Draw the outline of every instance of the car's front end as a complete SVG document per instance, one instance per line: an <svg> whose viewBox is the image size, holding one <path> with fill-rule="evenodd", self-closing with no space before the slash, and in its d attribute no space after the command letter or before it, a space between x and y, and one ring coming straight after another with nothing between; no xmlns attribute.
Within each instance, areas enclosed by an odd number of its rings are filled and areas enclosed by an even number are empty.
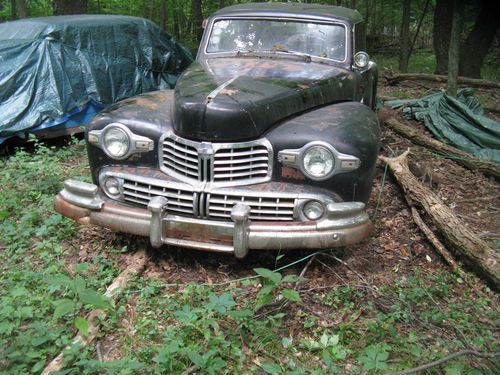
<svg viewBox="0 0 500 375"><path fill-rule="evenodd" d="M218 50L222 32L210 33L220 25L227 29L234 20L242 20L238 28L257 27L255 17L232 15L211 18L197 62L185 72L175 90L151 93L121 102L97 116L86 133L93 184L69 180L54 202L57 211L82 223L98 225L117 231L149 237L152 245L158 247L164 244L197 249L232 253L239 258L246 256L249 250L280 249L320 249L353 244L368 236L373 228L364 206L369 197L379 143L379 129L376 117L369 107L361 103L363 95L359 88L362 77L349 69L352 58L348 23L320 21L320 35L331 28L333 38L341 38L339 44L316 59L280 49L274 52L242 49L234 53ZM288 20L287 28L295 22L303 28L304 19Z"/></svg>

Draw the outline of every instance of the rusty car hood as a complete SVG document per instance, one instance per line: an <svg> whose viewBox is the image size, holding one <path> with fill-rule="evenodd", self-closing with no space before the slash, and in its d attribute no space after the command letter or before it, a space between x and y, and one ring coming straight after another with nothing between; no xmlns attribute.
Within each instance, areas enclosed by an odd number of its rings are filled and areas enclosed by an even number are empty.
<svg viewBox="0 0 500 375"><path fill-rule="evenodd" d="M316 107L336 102L356 100L357 74L340 67L313 62L281 60L265 58L226 58L209 59L201 63L197 62L191 65L181 77L175 89L174 110L174 130L180 136L192 139L210 141L235 141L259 137L282 120L290 116L298 114Z"/></svg>

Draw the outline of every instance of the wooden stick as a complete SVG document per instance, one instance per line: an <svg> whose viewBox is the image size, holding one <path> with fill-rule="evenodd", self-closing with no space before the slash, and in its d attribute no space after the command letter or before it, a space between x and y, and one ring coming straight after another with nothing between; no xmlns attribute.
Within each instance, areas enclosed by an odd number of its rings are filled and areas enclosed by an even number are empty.
<svg viewBox="0 0 500 375"><path fill-rule="evenodd" d="M379 118L387 127L416 144L420 145L435 151L463 166L471 170L476 170L486 175L491 176L500 181L500 163L496 163L480 159L475 157L470 154L432 138L424 135L421 131L404 124L395 118L396 111L384 108L379 111Z"/></svg>
<svg viewBox="0 0 500 375"><path fill-rule="evenodd" d="M462 277L465 281L467 277L466 273L460 268L448 250L444 246L441 242L431 230L423 221L420 216L417 209L412 206L411 209L413 218L415 222L420 229L438 252L452 269Z"/></svg>
<svg viewBox="0 0 500 375"><path fill-rule="evenodd" d="M130 266L125 269L108 287L104 295L106 297L110 299L116 299L116 298L133 276L141 274L144 270L148 259L145 250L142 249L135 253L131 260ZM96 337L99 331L99 320L106 316L106 312L98 309L94 309L87 315L88 326L89 326L87 335L77 334L74 338L71 345L66 348L67 349L76 344L84 346L89 345ZM60 371L64 360L64 353L62 352L48 364L43 371L41 375L48 375L52 372L56 372Z"/></svg>
<svg viewBox="0 0 500 375"><path fill-rule="evenodd" d="M410 171L407 164L408 150L398 157L391 158L380 156L380 159L388 164L390 170L405 193L405 197L411 206L419 207L425 211L434 227L438 230L449 245L451 250L458 256L471 265L481 275L491 282L496 289L500 289L500 269L499 264L500 258L499 254L484 241L477 236L429 189L422 185Z"/></svg>

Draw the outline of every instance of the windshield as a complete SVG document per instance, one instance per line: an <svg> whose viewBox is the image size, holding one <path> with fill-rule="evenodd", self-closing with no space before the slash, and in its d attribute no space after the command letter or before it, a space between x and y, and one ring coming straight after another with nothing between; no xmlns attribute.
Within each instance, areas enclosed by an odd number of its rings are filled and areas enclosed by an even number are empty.
<svg viewBox="0 0 500 375"><path fill-rule="evenodd" d="M263 51L271 51L294 52L340 61L345 61L346 34L344 25L326 23L317 23L302 21L251 19L229 19L215 21L212 28L207 47L207 53L246 51L258 52Z"/></svg>

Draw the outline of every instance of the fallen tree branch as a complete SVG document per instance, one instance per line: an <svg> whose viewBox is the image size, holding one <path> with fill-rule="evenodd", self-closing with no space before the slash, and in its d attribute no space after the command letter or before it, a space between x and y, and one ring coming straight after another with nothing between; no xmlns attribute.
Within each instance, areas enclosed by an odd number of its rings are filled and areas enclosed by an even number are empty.
<svg viewBox="0 0 500 375"><path fill-rule="evenodd" d="M123 289L133 276L141 274L144 270L146 266L147 258L145 250L141 250L135 253L131 261L131 265L124 270L108 287L104 295L106 297L110 299L115 299ZM74 338L71 345L66 348L67 349L77 344L84 346L89 345L96 337L99 331L99 320L106 316L106 312L98 309L93 309L88 315L86 319L88 323L88 335L83 335L79 332ZM56 372L60 371L64 360L64 352L62 352L48 364L43 371L41 375L48 375L52 372Z"/></svg>
<svg viewBox="0 0 500 375"><path fill-rule="evenodd" d="M477 236L429 189L422 185L410 171L407 164L407 156L410 150L408 150L396 158L391 158L380 156L381 160L388 164L390 170L405 193L405 197L410 206L415 206L423 209L426 213L433 225L440 233L449 245L451 250L458 256L468 263L481 275L491 282L496 289L500 289L500 281L499 254L485 242Z"/></svg>
<svg viewBox="0 0 500 375"><path fill-rule="evenodd" d="M389 109L380 109L379 114L380 122L384 123L389 128L400 135L408 139L414 143L425 147L435 151L463 166L471 170L476 170L488 176L491 176L500 181L500 163L496 163L479 159L465 152L423 134L418 130L406 125L394 118L397 112Z"/></svg>
<svg viewBox="0 0 500 375"><path fill-rule="evenodd" d="M410 80L417 80L431 81L443 83L447 83L447 75L439 75L423 73L400 73L398 74L394 74L386 77L387 83L393 85L401 81ZM492 81L481 79L477 79L465 77L457 77L457 83L460 84L465 85L473 87L486 88L491 88L500 89L500 83Z"/></svg>
<svg viewBox="0 0 500 375"><path fill-rule="evenodd" d="M456 262L453 257L427 225L422 220L416 208L412 206L411 209L413 218L415 222L420 229L438 252L452 269L462 278L466 279L466 275L465 273Z"/></svg>
<svg viewBox="0 0 500 375"><path fill-rule="evenodd" d="M473 350L463 350L453 353L433 362L410 369L406 370L396 373L396 375L408 375L420 372L443 364L451 360L461 356L467 355L471 355L482 358L496 358L500 356L500 352L490 353L484 352L480 352Z"/></svg>

